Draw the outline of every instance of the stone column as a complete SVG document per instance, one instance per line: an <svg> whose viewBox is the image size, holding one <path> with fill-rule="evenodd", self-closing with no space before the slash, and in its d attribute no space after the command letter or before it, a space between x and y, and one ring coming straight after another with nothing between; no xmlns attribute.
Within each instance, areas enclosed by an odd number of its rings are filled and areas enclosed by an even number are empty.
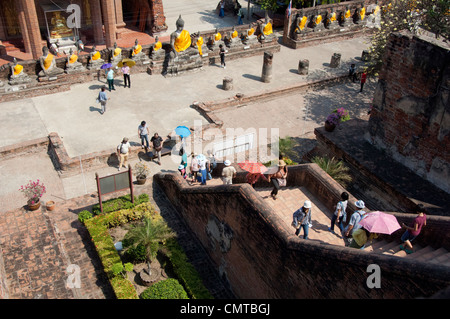
<svg viewBox="0 0 450 319"><path fill-rule="evenodd" d="M101 9L100 0L90 0L91 12L92 23L93 27L94 43L97 44L102 44L104 43L103 32L103 27L102 14Z"/></svg>
<svg viewBox="0 0 450 319"><path fill-rule="evenodd" d="M105 33L105 39L106 45L107 47L111 47L113 46L115 41L116 41L116 23L115 6L113 1L109 0L102 0L103 17L104 21Z"/></svg>
<svg viewBox="0 0 450 319"><path fill-rule="evenodd" d="M28 53L32 53L31 51L31 47L30 38L27 25L27 21L26 19L24 10L22 6L22 1L19 1L15 3L16 5L16 9L18 14L18 18L22 36L24 44L25 52Z"/></svg>
<svg viewBox="0 0 450 319"><path fill-rule="evenodd" d="M165 22L166 22L166 18L164 14L163 4L163 0L154 0L150 2L151 8L151 12L153 24L151 27L153 32L157 33L165 31L169 28L168 27Z"/></svg>
<svg viewBox="0 0 450 319"><path fill-rule="evenodd" d="M226 90L231 90L233 87L233 79L229 77L225 77L223 80L223 89Z"/></svg>
<svg viewBox="0 0 450 319"><path fill-rule="evenodd" d="M273 53L269 52L264 52L264 56L262 73L261 80L263 82L268 83L271 81L272 77L272 67Z"/></svg>
<svg viewBox="0 0 450 319"><path fill-rule="evenodd" d="M117 28L121 28L125 26L126 25L123 20L123 15L122 0L115 0L115 10L116 22L116 26Z"/></svg>
<svg viewBox="0 0 450 319"><path fill-rule="evenodd" d="M26 20L27 29L29 38L29 48L25 50L31 53L34 59L38 59L42 54L42 40L40 32L39 23L38 19L34 0L21 0L19 6L22 8L24 16Z"/></svg>
<svg viewBox="0 0 450 319"><path fill-rule="evenodd" d="M309 60L305 59L304 60L300 60L298 66L298 73L301 75L307 75L309 71Z"/></svg>
<svg viewBox="0 0 450 319"><path fill-rule="evenodd" d="M330 66L331 68L335 68L339 67L341 58L341 54L339 53L334 53L332 57L331 58Z"/></svg>

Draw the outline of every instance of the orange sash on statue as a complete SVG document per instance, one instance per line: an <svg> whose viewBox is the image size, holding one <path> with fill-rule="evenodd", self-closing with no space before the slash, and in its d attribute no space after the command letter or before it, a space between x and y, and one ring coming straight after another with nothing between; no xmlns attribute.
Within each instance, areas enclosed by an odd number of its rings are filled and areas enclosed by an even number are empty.
<svg viewBox="0 0 450 319"><path fill-rule="evenodd" d="M180 35L176 38L174 46L176 51L179 52L180 52L184 51L190 47L191 43L191 38L189 33L187 30L183 30Z"/></svg>
<svg viewBox="0 0 450 319"><path fill-rule="evenodd" d="M217 41L221 40L221 34L218 32L219 33L215 34L215 41Z"/></svg>
<svg viewBox="0 0 450 319"><path fill-rule="evenodd" d="M133 55L136 55L140 53L142 49L142 46L138 44L134 50L133 51Z"/></svg>
<svg viewBox="0 0 450 319"><path fill-rule="evenodd" d="M361 18L361 20L363 20L365 16L365 8L362 8L360 12Z"/></svg>
<svg viewBox="0 0 450 319"><path fill-rule="evenodd" d="M336 21L336 14L337 13L333 12L330 19L330 22Z"/></svg>
<svg viewBox="0 0 450 319"><path fill-rule="evenodd" d="M114 51L113 55L114 57L118 56L121 52L122 50L120 48L116 48Z"/></svg>
<svg viewBox="0 0 450 319"><path fill-rule="evenodd" d="M54 56L50 53L49 52L47 56L44 60L44 69L47 70L49 69L52 63L53 59Z"/></svg>
<svg viewBox="0 0 450 319"><path fill-rule="evenodd" d="M305 26L307 21L307 17L305 16L303 16L299 24L298 28L301 30L303 30Z"/></svg>
<svg viewBox="0 0 450 319"><path fill-rule="evenodd" d="M265 35L269 35L273 33L272 26L272 25L269 21L263 29L264 36Z"/></svg>
<svg viewBox="0 0 450 319"><path fill-rule="evenodd" d="M250 28L252 29L248 30L248 36L254 35L252 34L255 32L254 28Z"/></svg>
<svg viewBox="0 0 450 319"><path fill-rule="evenodd" d="M74 54L70 56L69 60L69 64L72 64L76 62L78 58L78 56Z"/></svg>
<svg viewBox="0 0 450 319"><path fill-rule="evenodd" d="M345 18L348 19L349 18L351 14L350 10L346 10L348 11L345 13Z"/></svg>
<svg viewBox="0 0 450 319"><path fill-rule="evenodd" d="M154 52L155 51L159 50L162 46L162 43L159 41L155 44L154 48Z"/></svg>
<svg viewBox="0 0 450 319"><path fill-rule="evenodd" d="M315 20L316 25L320 24L320 23L322 20L322 16L320 15L318 15Z"/></svg>
<svg viewBox="0 0 450 319"><path fill-rule="evenodd" d="M198 48L199 54L202 55L202 51L203 39L202 37L199 37L196 43Z"/></svg>
<svg viewBox="0 0 450 319"><path fill-rule="evenodd" d="M93 61L98 60L101 56L99 52L97 50L95 54L93 54L92 59Z"/></svg>
<svg viewBox="0 0 450 319"><path fill-rule="evenodd" d="M14 75L17 75L21 73L23 69L23 66L18 64L18 66L17 64L14 68Z"/></svg>
<svg viewBox="0 0 450 319"><path fill-rule="evenodd" d="M232 34L232 38L236 38L238 36L238 32L235 30Z"/></svg>

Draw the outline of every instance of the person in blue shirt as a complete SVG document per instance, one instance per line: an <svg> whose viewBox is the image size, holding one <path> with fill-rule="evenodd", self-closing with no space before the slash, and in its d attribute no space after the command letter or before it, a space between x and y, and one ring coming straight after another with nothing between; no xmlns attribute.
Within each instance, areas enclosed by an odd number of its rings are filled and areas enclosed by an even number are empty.
<svg viewBox="0 0 450 319"><path fill-rule="evenodd" d="M103 86L100 91L98 97L98 101L99 101L101 105L101 109L100 113L103 114L106 110L106 104L109 99L106 94L106 88Z"/></svg>
<svg viewBox="0 0 450 319"><path fill-rule="evenodd" d="M299 236L300 234L301 228L303 228L304 232L303 238L308 240L309 228L309 227L311 223L311 210L312 206L311 201L307 200L306 199L303 206L293 213L293 220L292 224L296 229L295 235Z"/></svg>

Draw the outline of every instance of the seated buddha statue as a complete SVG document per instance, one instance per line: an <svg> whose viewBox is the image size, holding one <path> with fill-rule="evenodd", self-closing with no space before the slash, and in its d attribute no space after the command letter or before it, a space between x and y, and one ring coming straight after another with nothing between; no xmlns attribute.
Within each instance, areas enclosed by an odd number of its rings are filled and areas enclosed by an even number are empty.
<svg viewBox="0 0 450 319"><path fill-rule="evenodd" d="M83 67L82 63L78 62L78 56L75 54L74 53L72 48L71 48L68 55L67 56L66 67L65 72L69 74L79 72L85 70L84 65Z"/></svg>
<svg viewBox="0 0 450 319"><path fill-rule="evenodd" d="M100 52L96 50L96 46L94 45L89 55L88 64L87 68L90 69L97 69L101 67L104 63L104 61L101 57L101 56Z"/></svg>
<svg viewBox="0 0 450 319"><path fill-rule="evenodd" d="M242 44L241 43L237 30L236 31L234 25L232 29L229 33L225 42L227 47L236 46L240 44Z"/></svg>
<svg viewBox="0 0 450 319"><path fill-rule="evenodd" d="M329 29L333 29L337 27L337 15L333 7L331 10L331 12L327 12L324 24L325 28Z"/></svg>
<svg viewBox="0 0 450 319"><path fill-rule="evenodd" d="M177 57L179 53L181 53L187 51L191 46L191 40L190 33L186 30L184 30L184 21L181 17L181 15L180 15L176 22L176 29L170 36L170 43L174 57Z"/></svg>
<svg viewBox="0 0 450 319"><path fill-rule="evenodd" d="M8 84L13 85L30 82L31 78L23 71L23 66L19 64L18 63L16 58L14 58L13 63L11 66L11 72Z"/></svg>
<svg viewBox="0 0 450 319"><path fill-rule="evenodd" d="M364 17L365 19L366 11L366 7L365 9L364 4L362 4L362 7L358 9L357 10L354 20L354 23L357 24L361 24L365 22Z"/></svg>
<svg viewBox="0 0 450 319"><path fill-rule="evenodd" d="M115 67L122 59L122 49L118 47L116 42L115 42L113 47L110 51L110 61L113 65Z"/></svg>
<svg viewBox="0 0 450 319"><path fill-rule="evenodd" d="M61 14L59 11L55 11L51 19L51 23L52 27L50 32L50 36L52 39L56 39L68 37L72 37L74 35L72 29L68 28L66 24L66 20Z"/></svg>
<svg viewBox="0 0 450 319"><path fill-rule="evenodd" d="M258 37L259 40L262 41L266 41L271 40L274 36L273 31L272 24L268 15L267 11L266 10L265 18L264 22L260 24L260 33Z"/></svg>
<svg viewBox="0 0 450 319"><path fill-rule="evenodd" d="M295 27L294 31L296 34L300 34L306 32L307 28L306 29L307 25L308 17L304 14L303 10L298 14L297 15L295 23Z"/></svg>
<svg viewBox="0 0 450 319"><path fill-rule="evenodd" d="M165 50L163 49L162 48L162 44L158 36L156 36L155 41L152 46L150 51L150 55L152 59L157 59L164 58L165 54Z"/></svg>
<svg viewBox="0 0 450 319"><path fill-rule="evenodd" d="M138 43L138 39L135 40L135 45L132 47L131 52L131 59L132 59L136 61L141 61L141 63L146 64L151 62L144 52L142 46Z"/></svg>
<svg viewBox="0 0 450 319"><path fill-rule="evenodd" d="M352 25L351 16L351 12L348 5L343 12L341 12L339 19L339 24L342 26L348 26Z"/></svg>
<svg viewBox="0 0 450 319"><path fill-rule="evenodd" d="M198 35L197 39L195 43L195 47L196 47L201 57L203 54L202 49L203 43L204 45L204 40L200 33L200 31L197 33Z"/></svg>
<svg viewBox="0 0 450 319"><path fill-rule="evenodd" d="M312 16L311 17L309 25L310 29L311 28L315 31L319 31L323 29L322 16L318 11L314 11Z"/></svg>
<svg viewBox="0 0 450 319"><path fill-rule="evenodd" d="M39 62L40 60L40 65L42 69L38 74L39 77L46 77L55 76L63 73L65 71L62 69L57 67L54 55L52 55L49 51L48 47L44 46L42 50L44 54L40 57Z"/></svg>

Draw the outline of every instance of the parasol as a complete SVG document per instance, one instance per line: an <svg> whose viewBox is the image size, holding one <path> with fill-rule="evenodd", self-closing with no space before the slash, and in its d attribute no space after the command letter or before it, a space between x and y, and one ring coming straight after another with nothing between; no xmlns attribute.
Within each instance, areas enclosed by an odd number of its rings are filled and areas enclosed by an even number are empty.
<svg viewBox="0 0 450 319"><path fill-rule="evenodd" d="M184 138L190 135L191 133L190 129L188 127L184 126L177 126L179 127L175 128L175 133L180 136L184 137Z"/></svg>
<svg viewBox="0 0 450 319"><path fill-rule="evenodd" d="M118 67L122 67L124 62L125 64L126 62L127 66L131 67L135 65L136 63L135 61L131 59L125 58L126 59L122 59L117 65Z"/></svg>
<svg viewBox="0 0 450 319"><path fill-rule="evenodd" d="M110 63L106 63L104 64L99 68L103 69L107 69L112 67L112 64Z"/></svg>
<svg viewBox="0 0 450 319"><path fill-rule="evenodd" d="M267 168L261 163L257 162L243 161L245 162L238 163L238 164L240 168L253 174L257 173L261 173L262 174L267 171Z"/></svg>
<svg viewBox="0 0 450 319"><path fill-rule="evenodd" d="M401 228L395 216L390 214L384 213L379 211L375 211L367 214L365 218L364 218L358 223L362 226L368 231L372 233L391 234L397 230Z"/></svg>

